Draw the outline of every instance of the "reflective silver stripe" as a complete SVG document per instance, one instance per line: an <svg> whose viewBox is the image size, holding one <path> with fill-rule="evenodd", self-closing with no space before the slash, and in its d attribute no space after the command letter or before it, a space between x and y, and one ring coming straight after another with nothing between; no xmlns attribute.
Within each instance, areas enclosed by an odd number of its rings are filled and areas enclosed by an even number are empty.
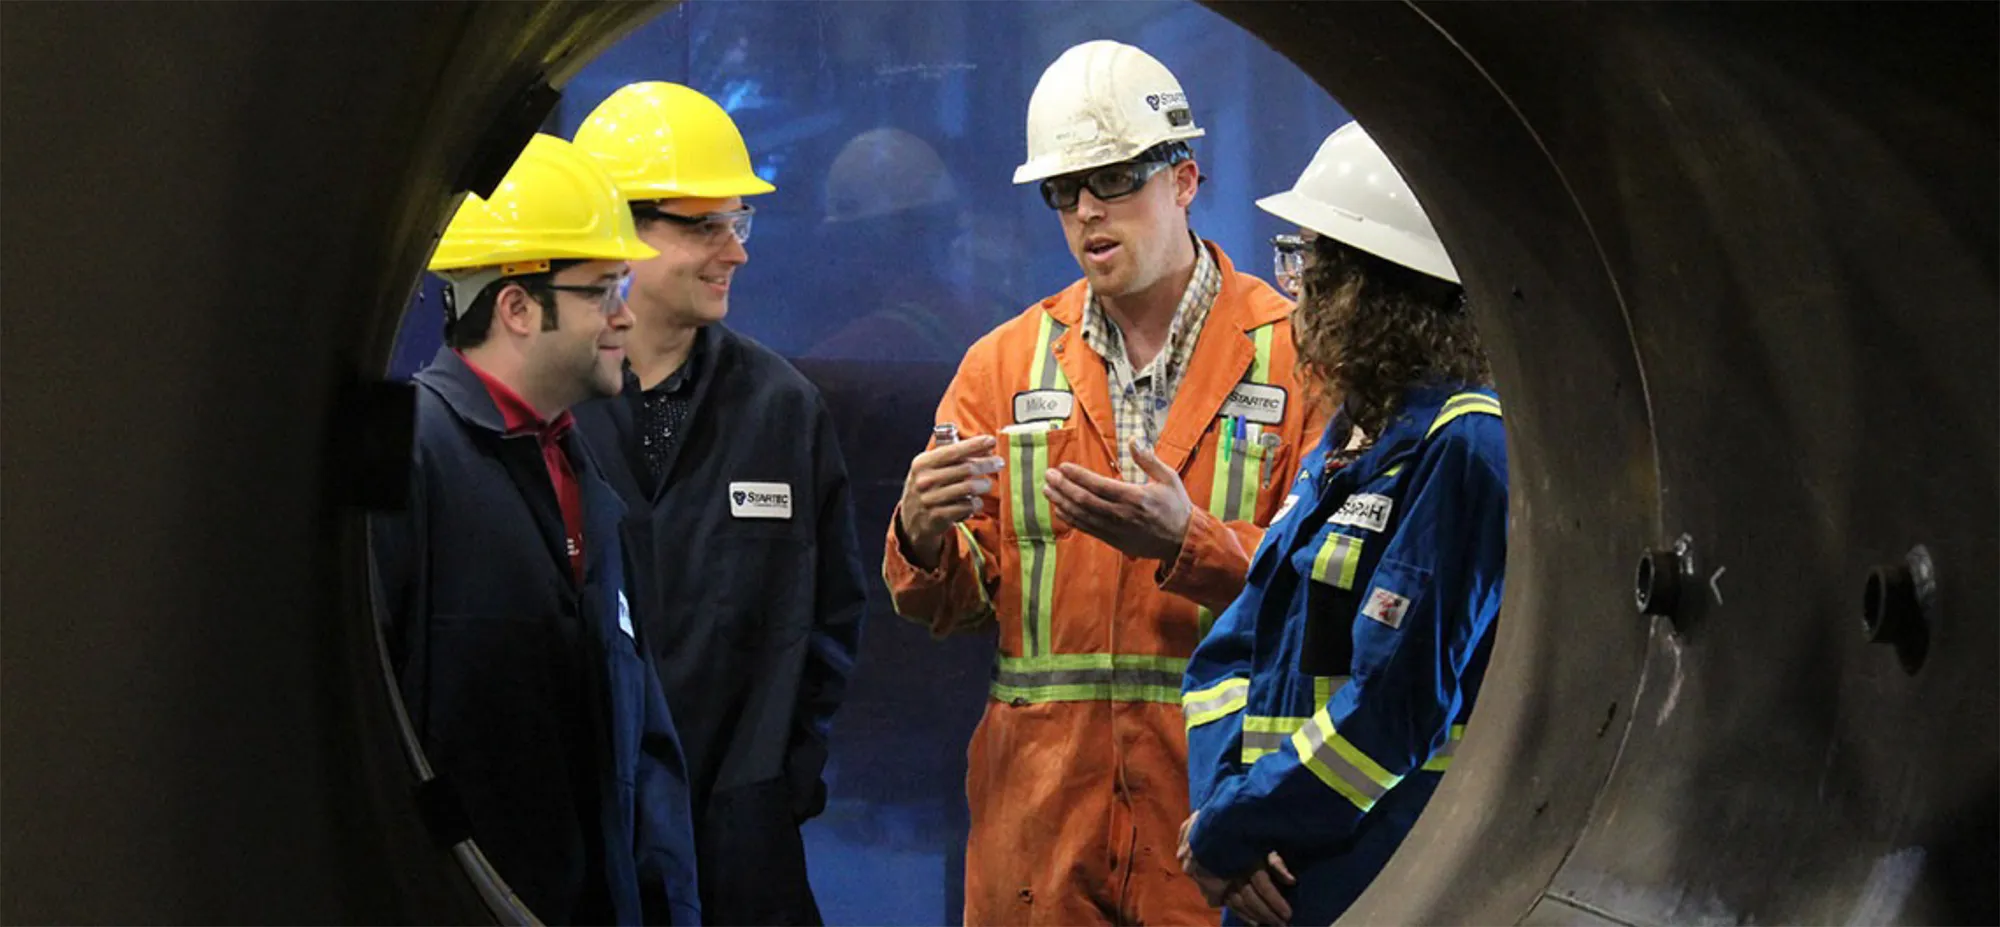
<svg viewBox="0 0 2000 927"><path fill-rule="evenodd" d="M1177 690L1182 681L1182 674L1168 670L1120 667L1025 671L995 669L994 682L998 685L1017 688L1032 688L1082 685L1112 687L1133 685L1148 686L1171 686Z"/></svg>
<svg viewBox="0 0 2000 927"><path fill-rule="evenodd" d="M1277 731L1257 731L1245 729L1242 735L1242 754L1244 763L1254 763L1260 757L1280 750L1289 733Z"/></svg>
<svg viewBox="0 0 2000 927"><path fill-rule="evenodd" d="M1450 727L1447 743L1437 751L1432 756L1421 768L1426 771L1441 772L1449 769L1457 747L1464 737L1465 724L1455 724Z"/></svg>
<svg viewBox="0 0 2000 927"><path fill-rule="evenodd" d="M1208 689L1186 693L1183 697L1183 712L1189 729L1218 720L1242 709L1247 702L1248 680L1240 677L1227 679Z"/></svg>
<svg viewBox="0 0 2000 927"><path fill-rule="evenodd" d="M1294 744L1304 764L1329 785L1349 799L1359 810L1366 812L1401 778L1382 770L1381 775L1385 781L1378 781L1355 764L1362 762L1381 768L1335 732L1328 738L1329 725L1324 723L1323 712L1304 725L1294 737Z"/></svg>
<svg viewBox="0 0 2000 927"><path fill-rule="evenodd" d="M1501 404L1496 399L1477 393L1461 393L1450 397L1443 405L1426 432L1426 438L1430 437L1454 420L1466 414L1489 414L1498 417L1503 415Z"/></svg>
<svg viewBox="0 0 2000 927"><path fill-rule="evenodd" d="M1069 385L1066 376L1062 371L1055 352L1055 344L1066 332L1067 326L1049 317L1044 342L1042 348L1043 352L1036 389L1068 389Z"/></svg>
<svg viewBox="0 0 2000 927"><path fill-rule="evenodd" d="M1046 469L1056 462L1049 458L1046 434L1031 433L1007 436L1006 447L1013 483L1010 503L1015 521L1020 559L1021 583L1022 653L1031 656L1043 654L1050 646L1056 560L1050 504L1042 492ZM1067 328L1044 313L1040 322L1041 343L1031 365L1030 384L1039 389L1069 388L1053 348Z"/></svg>
<svg viewBox="0 0 2000 927"><path fill-rule="evenodd" d="M1142 702L1181 706L1180 686L1188 664L1185 658L1139 654L1057 654L1035 657L1000 657L996 660L990 692L994 699L1016 705L1085 701Z"/></svg>

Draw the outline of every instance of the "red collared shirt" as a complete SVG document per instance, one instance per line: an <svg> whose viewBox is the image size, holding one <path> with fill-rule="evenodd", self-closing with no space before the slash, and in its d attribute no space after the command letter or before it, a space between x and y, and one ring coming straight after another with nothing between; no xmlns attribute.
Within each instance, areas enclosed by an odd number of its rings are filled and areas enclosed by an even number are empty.
<svg viewBox="0 0 2000 927"><path fill-rule="evenodd" d="M561 446L561 439L574 427L573 415L565 409L553 422L545 423L534 409L512 389L467 359L466 364L482 381L502 416L506 436L533 434L537 439L551 483L554 488L564 524L566 549L577 583L582 584L584 575L583 516L579 482L571 462Z"/></svg>

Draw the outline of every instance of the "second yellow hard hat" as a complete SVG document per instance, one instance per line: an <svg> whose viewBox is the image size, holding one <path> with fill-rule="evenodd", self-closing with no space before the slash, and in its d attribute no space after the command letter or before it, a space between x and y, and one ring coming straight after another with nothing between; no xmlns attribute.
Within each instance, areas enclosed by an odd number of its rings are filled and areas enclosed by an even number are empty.
<svg viewBox="0 0 2000 927"><path fill-rule="evenodd" d="M726 110L705 95L679 84L655 81L626 85L607 97L584 121L575 134L574 145L598 159L629 200L653 200L685 197L718 198L772 193L775 187L754 174L743 137Z"/></svg>

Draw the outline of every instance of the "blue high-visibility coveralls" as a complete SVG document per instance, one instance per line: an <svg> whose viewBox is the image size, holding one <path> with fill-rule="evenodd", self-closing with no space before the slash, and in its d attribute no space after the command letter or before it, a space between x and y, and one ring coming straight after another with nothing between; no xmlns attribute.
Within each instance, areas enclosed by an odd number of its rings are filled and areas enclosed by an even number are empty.
<svg viewBox="0 0 2000 927"><path fill-rule="evenodd" d="M1448 766L1484 673L1502 588L1507 518L1507 467L1500 403L1490 390L1445 386L1413 388L1374 446L1344 466L1328 470L1329 443L1345 443L1346 417L1338 415L1318 447L1307 457L1288 501L1255 554L1246 588L1195 651L1184 680L1183 701L1189 727L1190 801L1201 814L1188 838L1194 858L1214 875L1236 877L1263 866L1268 852L1277 851L1299 882L1286 892L1296 924L1329 924L1350 905L1394 853Z"/></svg>

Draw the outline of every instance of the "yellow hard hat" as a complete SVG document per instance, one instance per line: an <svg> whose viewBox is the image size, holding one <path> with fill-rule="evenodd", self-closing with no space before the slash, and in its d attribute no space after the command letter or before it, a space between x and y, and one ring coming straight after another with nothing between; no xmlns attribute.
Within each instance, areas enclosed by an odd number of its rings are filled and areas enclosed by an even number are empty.
<svg viewBox="0 0 2000 927"><path fill-rule="evenodd" d="M575 133L574 144L601 162L628 200L654 200L686 197L721 198L771 193L776 188L755 175L743 137L728 113L717 103L697 91L678 84L654 81L630 84L618 89L594 109Z"/></svg>
<svg viewBox="0 0 2000 927"><path fill-rule="evenodd" d="M429 264L429 271L444 272L499 267L503 276L544 270L551 260L646 260L659 253L640 239L628 206L609 176L595 161L557 137L536 133L488 199L469 194L449 224Z"/></svg>

